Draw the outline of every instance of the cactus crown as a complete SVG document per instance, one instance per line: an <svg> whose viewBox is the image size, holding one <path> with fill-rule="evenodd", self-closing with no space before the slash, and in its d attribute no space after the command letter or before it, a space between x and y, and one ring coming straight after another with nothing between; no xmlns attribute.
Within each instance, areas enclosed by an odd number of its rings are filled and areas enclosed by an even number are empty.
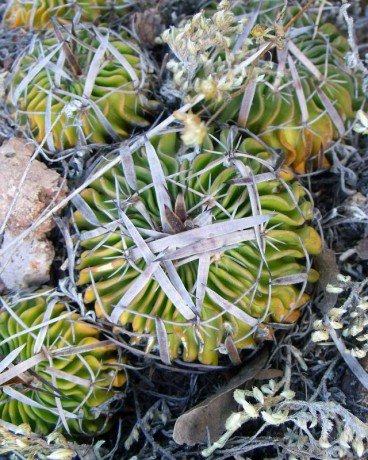
<svg viewBox="0 0 368 460"><path fill-rule="evenodd" d="M146 127L150 124L147 117L157 106L157 102L148 100L147 62L144 55L126 32L120 35L103 27L91 28L81 25L68 31L64 29L63 35L59 29L42 39L37 39L33 46L32 51L27 49L16 65L14 79L10 92L10 100L18 108L14 116L22 124L27 123L35 138L40 143L45 137L49 150L59 150L87 143L101 143L126 137L136 127Z"/></svg>
<svg viewBox="0 0 368 460"><path fill-rule="evenodd" d="M167 362L181 353L185 360L198 360L208 364L216 364L219 350L225 352L230 342L239 348L253 347L260 336L268 337L271 329L261 326L262 322L293 322L299 317L298 308L309 299L304 291L307 280L314 281L318 275L310 268L308 254L319 253L321 243L318 234L305 222L313 217L311 204L302 186L289 178L282 180L272 171L270 154L259 144L249 139L243 141L234 130L224 130L217 139L206 138L198 155L191 162L182 150L176 133L165 134L155 139L135 155L126 154L121 166L114 167L81 194L80 208L75 214L75 221L81 233L81 245L87 249L81 256L79 285L89 284L84 296L87 302L95 301L97 314L123 325L131 324L135 342L145 342L149 351L157 341L161 357Z"/></svg>
<svg viewBox="0 0 368 460"><path fill-rule="evenodd" d="M55 292L45 291L7 303L2 299L3 308L0 312L0 351L3 366L6 362L7 368L1 373L2 394L0 398L0 419L19 425L26 422L36 433L48 434L56 428L61 427L68 432L95 434L108 428L108 421L104 410L98 409L101 404L106 404L113 395L113 387L121 387L125 381L125 376L114 364L118 355L111 341L100 341L98 329L81 319L80 315L73 311Z"/></svg>

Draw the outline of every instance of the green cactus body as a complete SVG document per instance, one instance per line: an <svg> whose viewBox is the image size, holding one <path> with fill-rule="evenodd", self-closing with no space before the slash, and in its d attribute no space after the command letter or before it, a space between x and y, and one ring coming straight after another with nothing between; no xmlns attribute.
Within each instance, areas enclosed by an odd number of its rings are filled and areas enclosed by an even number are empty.
<svg viewBox="0 0 368 460"><path fill-rule="evenodd" d="M290 67L286 65L281 78L278 65L273 70L259 69L258 73L263 75L264 82L258 81L256 87L248 115L241 112L241 107L245 98L250 97L247 91L232 100L219 116L220 121L234 120L240 126L248 129L273 148L282 148L286 155L286 163L294 168L297 172L305 173L307 159L316 159L321 155L319 166L328 166L328 161L322 154L336 140L344 136L348 121L353 119L362 102L362 97L357 96L358 86L356 79L344 64L344 56L348 49L347 41L339 34L335 26L331 24L325 24L319 28L317 36L312 40L313 29L293 40L295 44L314 67L314 75L293 56L288 58L294 61L297 77L293 77ZM298 96L297 88L299 84L302 96Z"/></svg>
<svg viewBox="0 0 368 460"><path fill-rule="evenodd" d="M144 149L133 156L135 179L126 179L122 166L115 166L80 195L100 224L93 223L79 211L75 211L75 221L81 233L81 244L86 250L81 254L79 285L87 285L85 301L94 302L97 313L123 325L131 325L131 330L138 334L132 341L146 343L148 351L153 348L158 330L157 317L162 320L166 332L159 342L167 344L171 359L181 355L184 360L198 360L207 364L217 364L219 351L225 351L225 341L231 339L239 349L255 347L261 329L268 336L271 330L260 323L271 322L294 322L299 316L298 308L309 299L300 280L290 281L296 275L314 282L319 275L305 263L309 254L317 254L321 248L321 241L314 229L305 223L313 217L312 206L300 184L289 178L284 182L274 175L268 180L240 185L232 182L243 177L257 178L268 170L264 163L270 159L260 144L250 139L243 141L232 131L223 131L218 141L205 140L200 154L191 162L175 157L181 149L176 133L166 134L154 139L152 144L163 169L161 177L169 178L163 188L153 184L153 162ZM233 234L232 228L256 212L257 205L264 218L273 213L265 230L262 224L259 235L266 255L263 260L253 228ZM162 270L180 292L189 308L183 310L163 286L163 281L153 274L154 263L159 263ZM153 253L151 258L142 255L136 245L141 237ZM162 238L193 238L189 246L177 241L163 243ZM229 236L216 234L218 224L229 225ZM150 270L145 282L135 295L130 294ZM157 196L167 190L164 211ZM129 225L134 226L140 237L136 235ZM182 284L175 281L178 274Z"/></svg>
<svg viewBox="0 0 368 460"><path fill-rule="evenodd" d="M40 292L24 300L18 301L10 306L12 313L3 308L0 314L0 352L2 360L17 350L20 351L12 362L12 366L19 366L31 359L35 358L35 364L21 369L17 375L18 381L12 384L6 381L2 385L12 385L5 387L17 392L15 395L4 390L0 398L0 419L18 425L25 423L30 425L33 431L43 434L49 434L57 427L62 428L63 424L59 415L62 408L69 431L75 433L95 434L108 428L109 423L106 417L99 411L98 406L107 402L114 394L113 387L121 387L125 381L125 375L113 364L118 357L115 346L109 341L100 341L99 331L93 326L80 319L80 315L71 311L63 301L58 302L46 292Z"/></svg>
<svg viewBox="0 0 368 460"><path fill-rule="evenodd" d="M100 23L102 18L108 13L112 12L116 15L122 15L126 13L129 6L125 0L116 0L107 2L100 0L77 0L72 2L65 0L10 0L10 4L7 10L5 18L6 22L10 28L21 27L29 29L42 30L52 27L52 23L51 18L56 18L58 21L66 24L72 21L78 11L81 11L81 20L85 22L91 22Z"/></svg>
<svg viewBox="0 0 368 460"><path fill-rule="evenodd" d="M195 17L181 28L166 31L162 37L173 49L175 57L168 65L173 73L173 83L189 99L201 93L206 97L193 111L205 113L221 122L232 122L256 135L271 147L280 148L285 152L286 163L302 174L306 171L306 163L309 159L309 167L327 167L329 163L323 154L336 140L344 138L357 110L361 107L363 100L361 92L361 75L350 70L345 63L345 57L349 49L348 42L333 24L324 23L316 29L313 19L305 13L289 30L285 31L284 26L300 11L300 7L290 7L282 14L284 2L269 2L265 1L258 12L259 2L249 2L246 6L232 5L237 16L229 9L207 11L201 19ZM200 40L203 35L206 39L202 49L197 45L199 56L194 72L186 63L187 55L195 52L188 48ZM252 61L253 57L269 43L269 51ZM227 27L223 40L217 39L221 27ZM242 72L236 73L235 69L249 60ZM242 37L242 33L249 26L249 37ZM252 27L247 23L253 19ZM187 78L191 83L184 83Z"/></svg>
<svg viewBox="0 0 368 460"><path fill-rule="evenodd" d="M144 74L147 70L143 54L126 33L121 36L102 27L91 30L85 27L78 27L76 37L70 33L65 36L69 44L61 46L56 37L46 38L36 42L32 53L25 54L19 61L10 93L10 98L16 110L14 116L23 126L27 123L37 141L41 142L50 129L52 134L47 136L47 145L50 150L59 150L86 143L102 143L127 137L135 127L147 127L150 123L148 118L157 106L156 102L148 99L148 89ZM45 64L38 69L40 62ZM64 47L68 45L69 53Z"/></svg>

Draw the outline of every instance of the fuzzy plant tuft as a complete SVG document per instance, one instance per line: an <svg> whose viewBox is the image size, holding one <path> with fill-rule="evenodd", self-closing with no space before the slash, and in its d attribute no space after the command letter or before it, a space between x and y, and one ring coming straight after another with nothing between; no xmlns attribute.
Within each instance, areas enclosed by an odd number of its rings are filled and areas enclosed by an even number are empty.
<svg viewBox="0 0 368 460"><path fill-rule="evenodd" d="M232 122L256 135L271 147L284 150L286 163L302 174L312 167L327 167L329 163L324 154L333 146L334 141L342 140L346 136L357 110L361 107L363 99L360 93L361 76L348 68L344 59L349 49L348 41L333 24L323 21L306 12L299 18L300 8L283 8L284 2L252 2L241 8L242 14L236 15L230 7L230 2L222 1L216 11L199 13L178 28L173 28L163 33L162 38L170 47L174 55L167 65L173 76L168 84L174 94L187 100L193 100L200 95L204 99L194 110L222 122Z"/></svg>
<svg viewBox="0 0 368 460"><path fill-rule="evenodd" d="M94 326L86 322L62 299L53 290L34 293L20 299L1 299L0 324L1 383L2 391L0 398L0 420L17 425L28 424L35 433L48 434L57 429L70 433L95 434L106 430L109 425L107 410L115 388L121 387L125 381L125 375L121 369L121 360L114 344L109 340L101 340L99 330Z"/></svg>
<svg viewBox="0 0 368 460"><path fill-rule="evenodd" d="M51 151L64 149L88 143L105 143L126 138L136 128L143 128L149 126L152 112L157 108L157 102L150 100L149 64L144 55L135 42L126 32L120 35L104 27L89 27L80 25L69 30L65 28L52 30L44 39L37 38L16 63L9 93L9 98L13 117L16 121L30 130L36 141L40 144L46 137L46 147Z"/></svg>
<svg viewBox="0 0 368 460"><path fill-rule="evenodd" d="M146 345L146 351L157 350L166 363L179 356L188 361L198 360L206 364L217 364L219 353L229 354L233 361L239 362L238 349L254 348L260 340L272 338L271 323L292 323L300 316L299 308L310 299L304 289L308 281L315 282L319 275L311 268L309 255L319 253L321 246L320 236L307 222L313 218L313 208L305 189L286 172L282 172L283 180L272 168L273 158L261 145L250 139L243 140L235 130L222 130L217 138L206 136L197 154L186 150L176 133L167 133L155 138L137 153L122 152L122 163L114 167L94 182L74 202L78 209L73 216L80 234L78 240L83 248L79 265L79 285L85 286L85 302L94 302L97 315L125 327L125 331L132 334L132 342Z"/></svg>
<svg viewBox="0 0 368 460"><path fill-rule="evenodd" d="M76 0L72 1L64 0L9 0L5 16L5 21L10 28L20 27L33 30L44 30L52 27L52 19L55 18L60 23L66 24L72 21L79 12L82 21L87 22L101 23L107 14L122 15L126 13L131 4L126 0L110 0L107 2L103 0Z"/></svg>

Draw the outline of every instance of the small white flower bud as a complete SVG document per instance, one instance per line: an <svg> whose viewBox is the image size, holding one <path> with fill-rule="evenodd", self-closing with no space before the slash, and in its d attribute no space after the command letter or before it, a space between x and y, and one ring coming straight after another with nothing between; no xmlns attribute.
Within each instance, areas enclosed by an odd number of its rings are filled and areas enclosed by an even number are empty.
<svg viewBox="0 0 368 460"><path fill-rule="evenodd" d="M264 396L262 392L259 388L255 387L253 387L253 395L256 400L262 404L264 403Z"/></svg>
<svg viewBox="0 0 368 460"><path fill-rule="evenodd" d="M345 276L341 274L338 274L336 277L336 279L340 282L346 283L351 281L351 277L349 276Z"/></svg>
<svg viewBox="0 0 368 460"><path fill-rule="evenodd" d="M286 390L282 392L281 395L282 396L287 400L291 400L295 398L295 392L291 390Z"/></svg>
<svg viewBox="0 0 368 460"><path fill-rule="evenodd" d="M364 455L364 449L365 451L364 445L362 439L357 439L352 442L352 446L354 449L358 457L362 457L363 453Z"/></svg>
<svg viewBox="0 0 368 460"><path fill-rule="evenodd" d="M330 293L339 294L343 292L344 290L343 288L335 286L331 284L327 284L326 289L327 292Z"/></svg>
<svg viewBox="0 0 368 460"><path fill-rule="evenodd" d="M232 413L228 418L226 421L225 426L226 430L231 431L235 431L243 425L241 424L245 421L241 413Z"/></svg>
<svg viewBox="0 0 368 460"><path fill-rule="evenodd" d="M367 353L367 352L358 348L353 348L355 349L350 350L350 354L354 357L360 359L365 357Z"/></svg>
<svg viewBox="0 0 368 460"><path fill-rule="evenodd" d="M343 328L343 324L341 322L335 321L330 321L330 326L334 329L339 329Z"/></svg>
<svg viewBox="0 0 368 460"><path fill-rule="evenodd" d="M329 339L329 332L325 330L326 331L317 331L313 333L312 334L311 338L313 342L317 343L323 341L325 341Z"/></svg>
<svg viewBox="0 0 368 460"><path fill-rule="evenodd" d="M288 413L279 412L273 413L269 413L265 411L262 411L261 414L263 418L268 424L273 425L279 425L283 423L287 418Z"/></svg>
<svg viewBox="0 0 368 460"><path fill-rule="evenodd" d="M323 449L327 449L331 447L331 445L326 438L322 437L319 440L319 444Z"/></svg>
<svg viewBox="0 0 368 460"><path fill-rule="evenodd" d="M70 460L75 456L75 452L70 449L65 449L61 448L63 449L58 449L56 450L51 454L46 457L47 459L52 460Z"/></svg>

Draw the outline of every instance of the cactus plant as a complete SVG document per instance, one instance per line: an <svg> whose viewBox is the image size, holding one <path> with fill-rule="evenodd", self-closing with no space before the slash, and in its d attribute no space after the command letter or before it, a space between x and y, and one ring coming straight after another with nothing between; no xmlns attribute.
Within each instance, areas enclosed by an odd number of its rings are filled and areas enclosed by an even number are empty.
<svg viewBox="0 0 368 460"><path fill-rule="evenodd" d="M72 21L78 11L81 11L81 21L99 22L107 13L112 12L119 15L125 14L129 6L127 0L115 0L107 2L99 0L78 0L71 2L64 0L10 0L5 16L5 20L10 28L22 27L27 29L44 30L53 26L51 18L57 18L58 21L66 24Z"/></svg>
<svg viewBox="0 0 368 460"><path fill-rule="evenodd" d="M170 45L176 57L167 65L173 73L174 85L192 97L199 93L204 94L205 100L196 110L203 109L222 122L234 122L258 136L271 147L281 149L285 152L287 164L292 166L297 172L304 173L306 169L306 161L311 158L319 159L318 165L327 167L328 163L323 154L336 140L344 138L356 111L360 108L363 99L359 93L360 76L355 74L345 65L345 56L349 49L348 42L333 24L323 23L317 30L311 18L304 16L289 29L285 30L285 24L299 12L301 8L280 9L275 2L262 3L265 13L257 15L257 1L245 9L249 15L237 17L226 3L222 1L217 12L199 14L178 29L173 28L163 34L163 40ZM188 56L195 56L195 66ZM243 68L241 72L236 72L237 67ZM248 62L248 67L244 66L244 62Z"/></svg>
<svg viewBox="0 0 368 460"><path fill-rule="evenodd" d="M254 347L261 338L270 337L271 329L267 322L294 322L300 316L299 309L309 298L304 289L307 281L315 281L319 275L310 267L309 254L317 254L321 248L321 241L315 230L306 223L313 217L312 205L303 187L288 174L283 173L283 180L270 167L271 155L259 144L251 139L244 140L233 130L222 130L216 141L205 137L199 154L191 162L176 133L167 133L155 138L136 154L125 156L122 165L114 167L81 193L74 216L84 251L81 255L79 285L86 285L85 301L95 303L96 314L123 325L131 325L134 343L145 343L148 351L156 344L162 358L167 362L178 356L190 361L198 359L204 364L217 364L219 352Z"/></svg>
<svg viewBox="0 0 368 460"><path fill-rule="evenodd" d="M109 400L114 394L113 387L121 387L125 381L125 374L113 363L119 359L116 348L111 341L99 339L100 332L93 325L86 322L61 298L51 290L39 292L13 301L2 298L2 308L0 312L0 352L2 362L0 378L2 389L0 400L0 419L17 425L28 424L35 433L49 434L56 428L63 428L68 432L94 434L109 428L105 410ZM105 403L105 409L98 408Z"/></svg>
<svg viewBox="0 0 368 460"><path fill-rule="evenodd" d="M38 38L32 45L32 50L27 49L15 66L15 73L10 92L10 99L13 105L14 118L22 124L28 125L38 143L46 136L48 148L52 151L63 149L86 143L103 143L124 138L136 127L147 127L150 123L148 119L151 112L157 107L157 103L148 99L149 92L146 72L149 70L145 57L136 44L125 31L121 36L103 27L93 28L78 26L62 33L58 29L43 39Z"/></svg>

